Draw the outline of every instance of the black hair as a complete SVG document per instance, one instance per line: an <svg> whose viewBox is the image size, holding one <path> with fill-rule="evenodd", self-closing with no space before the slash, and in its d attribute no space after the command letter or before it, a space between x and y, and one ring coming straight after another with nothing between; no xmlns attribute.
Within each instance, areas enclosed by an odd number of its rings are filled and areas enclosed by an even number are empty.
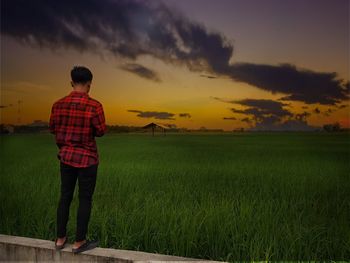
<svg viewBox="0 0 350 263"><path fill-rule="evenodd" d="M90 81L92 81L93 76L90 70L87 68L83 66L74 66L74 67L71 71L71 78L74 83L80 83L84 84Z"/></svg>

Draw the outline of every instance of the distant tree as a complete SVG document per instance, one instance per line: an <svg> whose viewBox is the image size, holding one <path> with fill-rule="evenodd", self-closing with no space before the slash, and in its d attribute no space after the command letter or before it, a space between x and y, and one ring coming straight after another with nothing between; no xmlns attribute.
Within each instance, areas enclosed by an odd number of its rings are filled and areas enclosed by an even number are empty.
<svg viewBox="0 0 350 263"><path fill-rule="evenodd" d="M335 131L336 132L341 130L340 124L337 122L333 124L333 131Z"/></svg>
<svg viewBox="0 0 350 263"><path fill-rule="evenodd" d="M331 132L332 130L332 124L324 124L323 127L324 130L328 132Z"/></svg>
<svg viewBox="0 0 350 263"><path fill-rule="evenodd" d="M7 129L6 129L4 124L0 124L0 134L5 134L9 133Z"/></svg>
<svg viewBox="0 0 350 263"><path fill-rule="evenodd" d="M341 131L341 127L339 123L340 122L336 122L332 124L327 124L323 125L323 129L328 132L336 132Z"/></svg>

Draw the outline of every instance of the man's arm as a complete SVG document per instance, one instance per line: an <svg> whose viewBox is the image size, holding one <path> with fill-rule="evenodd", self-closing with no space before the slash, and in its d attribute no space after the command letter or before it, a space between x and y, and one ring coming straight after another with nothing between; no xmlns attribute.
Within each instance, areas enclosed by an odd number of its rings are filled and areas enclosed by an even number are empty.
<svg viewBox="0 0 350 263"><path fill-rule="evenodd" d="M55 121L56 115L54 105L55 107L55 103L52 107L51 112L49 124L49 129L50 133L55 134Z"/></svg>
<svg viewBox="0 0 350 263"><path fill-rule="evenodd" d="M96 109L95 115L93 116L92 121L93 130L94 136L99 137L103 136L105 134L106 130L105 118L103 109L102 104L99 104L99 105Z"/></svg>

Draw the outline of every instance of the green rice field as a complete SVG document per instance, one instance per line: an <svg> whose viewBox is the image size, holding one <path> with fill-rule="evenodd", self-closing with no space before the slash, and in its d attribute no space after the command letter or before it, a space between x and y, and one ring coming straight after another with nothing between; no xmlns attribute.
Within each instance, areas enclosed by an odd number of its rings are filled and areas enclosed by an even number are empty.
<svg viewBox="0 0 350 263"><path fill-rule="evenodd" d="M100 162L91 215L88 238L98 238L102 247L136 250L158 253L226 261L251 260L350 260L350 133L300 132L249 132L245 133L201 134L172 134L152 136L148 134L107 134L97 140L100 157ZM59 162L56 156L57 150L53 134L19 134L0 136L0 201L0 233L44 239L54 240L56 231L56 212L59 196L60 183ZM68 225L68 237L70 243L74 242L78 191L76 187Z"/></svg>

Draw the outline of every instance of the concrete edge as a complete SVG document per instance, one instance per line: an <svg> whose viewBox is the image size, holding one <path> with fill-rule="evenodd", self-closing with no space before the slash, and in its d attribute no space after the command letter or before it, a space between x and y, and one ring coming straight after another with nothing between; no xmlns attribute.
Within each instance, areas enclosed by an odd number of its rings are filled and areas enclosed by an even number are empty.
<svg viewBox="0 0 350 263"><path fill-rule="evenodd" d="M200 259L175 256L138 251L97 247L97 248L76 255L71 252L72 248L72 244L67 244L65 248L56 252L53 241L17 236L15 236L0 234L0 260L33 261L60 261L58 262L67 261L71 261L107 262L146 263L156 262L158 263L165 262L169 263L174 262L178 262L195 263L204 262L208 263L213 262L223 262Z"/></svg>

